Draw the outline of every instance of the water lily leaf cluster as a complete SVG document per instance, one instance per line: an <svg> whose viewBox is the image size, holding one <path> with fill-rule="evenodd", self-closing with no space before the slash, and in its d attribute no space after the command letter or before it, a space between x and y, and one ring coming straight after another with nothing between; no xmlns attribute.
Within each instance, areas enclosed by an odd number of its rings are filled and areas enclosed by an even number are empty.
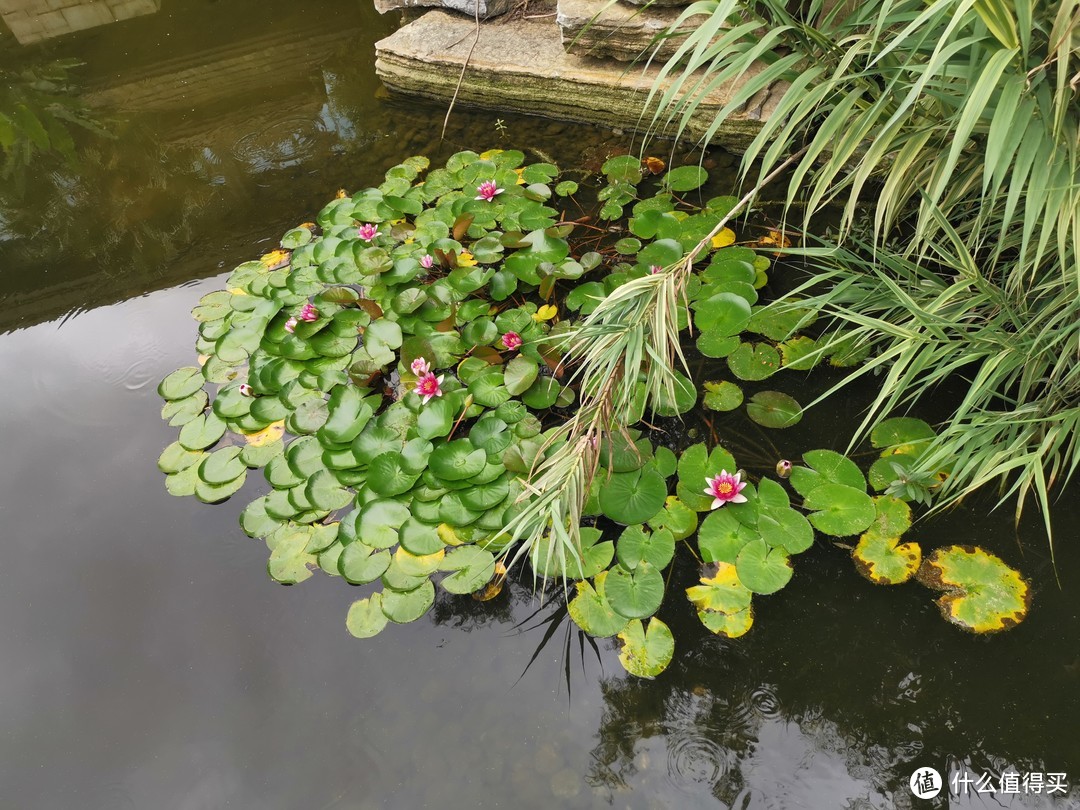
<svg viewBox="0 0 1080 810"><path fill-rule="evenodd" d="M314 220L285 232L280 248L232 270L223 289L204 296L195 307L198 363L177 370L161 381L162 416L179 434L157 460L169 492L215 504L239 492L257 473L266 481L241 514L241 529L268 546L267 573L282 584L298 584L320 571L366 590L347 611L346 629L361 639L425 616L441 593L487 600L499 592L519 536L509 530L537 499L534 472L570 442L561 427L589 397L596 381L575 376L566 336L621 286L667 271L716 226L735 201L721 196L695 208L678 196L701 187L707 177L697 166L667 172L653 196L640 197L641 163L624 155L604 163L609 184L600 196L605 217L627 216L626 235L584 250L551 202L573 192L552 164L527 164L521 151L459 152L437 169L418 156L389 169L379 187L337 196ZM628 423L595 434L583 445L597 463L583 490L577 543L544 542L518 548L537 578L568 582L570 619L591 636L616 639L624 667L642 678L658 675L672 659L675 639L661 618L673 557L696 533L701 582L685 591L706 628L733 638L751 629L753 596L777 593L792 577L791 557L812 547L815 530L839 538L864 532L857 557L876 577L912 576L892 481L870 474L891 493L872 500L860 468L837 452L812 450L790 476L809 518L793 505L785 485L766 478L750 484L726 449L695 444L677 454L634 425L641 420L682 415L698 403L698 384L675 369L669 394L649 394L646 367L632 382ZM693 330L703 355L724 358L740 382L762 380L781 366L814 361L813 339L792 335L813 318L808 312L780 318L756 302L769 264L725 234L688 277L679 329ZM798 402L779 391L755 391L745 399L749 417L765 427L786 428L802 418ZM925 430L910 420L883 424L873 441L893 460L918 452ZM725 380L705 384L705 407L737 408L745 401L741 385ZM554 523L536 523L551 541Z"/></svg>

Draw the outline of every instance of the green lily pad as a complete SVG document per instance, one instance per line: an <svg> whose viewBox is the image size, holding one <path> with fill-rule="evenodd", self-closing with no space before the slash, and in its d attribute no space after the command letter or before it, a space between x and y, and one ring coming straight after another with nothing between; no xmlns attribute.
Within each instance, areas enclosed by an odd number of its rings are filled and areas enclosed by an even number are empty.
<svg viewBox="0 0 1080 810"><path fill-rule="evenodd" d="M669 665L674 653L674 638L668 626L654 616L650 619L647 630L640 620L632 620L618 636L622 644L619 654L620 662L629 673L638 677L651 678L661 673Z"/></svg>
<svg viewBox="0 0 1080 810"><path fill-rule="evenodd" d="M207 455L205 459L200 465L199 476L204 482L213 485L225 484L234 480L246 471L246 466L238 457L242 448L234 446L219 449Z"/></svg>
<svg viewBox="0 0 1080 810"><path fill-rule="evenodd" d="M346 626L348 630L354 637L363 639L373 637L384 629L388 621L383 611L382 604L382 592L377 592L366 598L354 601L348 611L346 619Z"/></svg>
<svg viewBox="0 0 1080 810"><path fill-rule="evenodd" d="M284 442L279 439L265 444L245 444L240 453L239 458L246 466L253 468L265 467L272 460L284 453Z"/></svg>
<svg viewBox="0 0 1080 810"><path fill-rule="evenodd" d="M512 395L516 396L522 394L529 389L538 377L539 367L535 361L527 357L517 356L507 364L504 377L504 383L507 391Z"/></svg>
<svg viewBox="0 0 1080 810"><path fill-rule="evenodd" d="M735 562L739 580L751 591L761 594L771 594L783 588L793 575L788 553L778 548L772 548L762 539L755 539L746 544L740 551Z"/></svg>
<svg viewBox="0 0 1080 810"><path fill-rule="evenodd" d="M679 371L672 371L675 380L673 388L674 392L674 398L669 397L666 392L659 397L658 401L651 403L654 410L657 415L668 417L678 416L688 412L693 408L697 401L697 390L693 382Z"/></svg>
<svg viewBox="0 0 1080 810"><path fill-rule="evenodd" d="M507 423L495 416L487 416L477 421L469 433L469 440L474 446L484 450L489 456L496 455L501 456L502 452L510 445L514 438L513 434L509 431Z"/></svg>
<svg viewBox="0 0 1080 810"><path fill-rule="evenodd" d="M908 503L892 496L878 496L873 498L876 511L876 517L869 530L885 537L899 537L911 527L911 509Z"/></svg>
<svg viewBox="0 0 1080 810"><path fill-rule="evenodd" d="M443 480L451 482L469 479L481 472L487 466L487 455L484 450L476 447L467 439L458 439L446 443L436 448L429 457L429 467L434 475Z"/></svg>
<svg viewBox="0 0 1080 810"><path fill-rule="evenodd" d="M182 400L201 390L205 382L201 368L191 366L178 369L165 377L159 385L157 390L159 395L166 400Z"/></svg>
<svg viewBox="0 0 1080 810"><path fill-rule="evenodd" d="M853 552L853 556L856 568L860 574L875 584L884 585L900 584L912 578L918 570L922 560L921 549L918 543L913 542L901 543L898 535L890 536L872 530L862 535Z"/></svg>
<svg viewBox="0 0 1080 810"><path fill-rule="evenodd" d="M419 477L419 473L410 473L406 468L406 462L403 458L401 453L392 451L380 455L371 462L368 473L367 486L378 495L389 498L408 492L416 482Z"/></svg>
<svg viewBox="0 0 1080 810"><path fill-rule="evenodd" d="M715 634L734 639L743 636L750 630L753 623L753 607L749 606L743 610L731 613L712 611L698 611L699 619L705 627Z"/></svg>
<svg viewBox="0 0 1080 810"><path fill-rule="evenodd" d="M640 469L624 473L613 473L602 482L599 492L599 504L603 514L615 521L627 525L646 522L660 511L664 506L668 492L666 479L651 465L646 465Z"/></svg>
<svg viewBox="0 0 1080 810"><path fill-rule="evenodd" d="M897 452L915 453L936 437L934 429L923 420L910 417L892 417L884 420L876 425L871 431L870 437L872 446L879 449L893 449Z"/></svg>
<svg viewBox="0 0 1080 810"><path fill-rule="evenodd" d="M689 600L700 611L708 611L730 613L742 611L750 606L753 594L740 580L735 565L729 563L719 562L715 573L710 576L702 576L700 580L701 584L688 588L686 592Z"/></svg>
<svg viewBox="0 0 1080 810"><path fill-rule="evenodd" d="M308 532L300 528L283 528L280 535L276 540L268 562L268 573L275 580L283 584L297 584L310 578L317 563L315 556L307 551L309 536Z"/></svg>
<svg viewBox="0 0 1080 810"><path fill-rule="evenodd" d="M866 480L856 464L842 454L829 450L813 450L804 454L804 460L810 469L798 466L792 469L790 478L793 488L806 498L814 488L826 483L840 484L866 492Z"/></svg>
<svg viewBox="0 0 1080 810"><path fill-rule="evenodd" d="M636 430L629 433L618 432L604 436L599 446L599 461L602 466L615 473L628 472L642 468L652 457L653 453L651 443L646 439L634 439L639 435Z"/></svg>
<svg viewBox="0 0 1080 810"><path fill-rule="evenodd" d="M748 381L758 381L766 379L778 370L780 366L780 356L776 349L767 344L740 343L738 347L727 356L728 367L733 374L740 379Z"/></svg>
<svg viewBox="0 0 1080 810"><path fill-rule="evenodd" d="M172 495L178 497L185 497L194 495L199 482L198 473L198 465L191 465L175 473L167 474L165 482L166 490Z"/></svg>
<svg viewBox="0 0 1080 810"><path fill-rule="evenodd" d="M165 474L178 473L203 460L207 454L201 451L194 451L186 449L177 442L173 442L165 448L159 457L157 464L159 470Z"/></svg>
<svg viewBox="0 0 1080 810"><path fill-rule="evenodd" d="M414 621L422 617L434 603L435 593L434 586L430 580L426 580L423 584L413 590L402 592L387 590L383 592L382 609L385 616L392 622L402 624Z"/></svg>
<svg viewBox="0 0 1080 810"><path fill-rule="evenodd" d="M200 478L195 484L195 497L205 503L218 503L232 496L242 487L246 480L247 471L246 466L240 475L233 479L222 484L212 484Z"/></svg>
<svg viewBox="0 0 1080 810"><path fill-rule="evenodd" d="M183 399L169 401L162 407L161 416L171 427L180 427L205 411L209 401L207 393L201 389L190 396Z"/></svg>
<svg viewBox="0 0 1080 810"><path fill-rule="evenodd" d="M419 557L431 555L443 550L444 544L438 533L437 527L420 521L410 516L398 529L400 546L410 553Z"/></svg>
<svg viewBox="0 0 1080 810"><path fill-rule="evenodd" d="M648 524L654 531L665 530L671 533L675 540L685 539L696 531L698 524L697 513L688 507L676 496L668 496L663 510L659 512L648 520Z"/></svg>
<svg viewBox="0 0 1080 810"><path fill-rule="evenodd" d="M559 577L570 580L583 580L594 576L610 564L614 556L614 544L609 541L599 542L602 534L599 530L592 528L583 528L579 530L580 548L575 551L567 548L559 541L549 536L534 545L530 551L530 562L538 575L549 579Z"/></svg>
<svg viewBox="0 0 1080 810"><path fill-rule="evenodd" d="M798 402L790 396L781 392L773 391L764 391L753 394L747 406L747 413L751 420L764 427L778 429L790 427L802 420L802 409Z"/></svg>
<svg viewBox="0 0 1080 810"><path fill-rule="evenodd" d="M213 445L221 439L225 432L226 426L225 422L212 411L195 417L181 428L178 440L181 446L189 450L203 450Z"/></svg>
<svg viewBox="0 0 1080 810"><path fill-rule="evenodd" d="M240 524L243 531L250 537L265 537L281 527L283 522L266 514L266 496L254 500L245 507L240 516Z"/></svg>
<svg viewBox="0 0 1080 810"><path fill-rule="evenodd" d="M675 192L683 192L696 189L703 185L708 179L708 172L700 166L682 166L671 170L663 177L663 185Z"/></svg>
<svg viewBox="0 0 1080 810"><path fill-rule="evenodd" d="M873 501L865 491L841 484L823 483L816 487L805 497L804 506L813 512L809 516L809 522L818 530L833 537L843 537L858 534L868 528L875 519L877 512Z"/></svg>
<svg viewBox="0 0 1080 810"><path fill-rule="evenodd" d="M345 546L338 557L337 564L338 571L347 582L356 585L366 584L379 579L391 564L391 554L385 549L375 550L361 542L354 542Z"/></svg>
<svg viewBox="0 0 1080 810"><path fill-rule="evenodd" d="M729 381L704 382L705 394L703 400L704 407L711 410L723 412L735 410L742 404L744 396L741 387Z"/></svg>
<svg viewBox="0 0 1080 810"><path fill-rule="evenodd" d="M450 551L440 563L439 569L451 573L440 582L445 591L455 594L467 594L477 591L490 581L495 572L495 559L491 552L474 545L465 545Z"/></svg>
<svg viewBox="0 0 1080 810"><path fill-rule="evenodd" d="M790 554L802 553L812 546L814 538L813 528L807 518L788 506L771 506L761 503L759 507L757 531L769 546L782 549Z"/></svg>
<svg viewBox="0 0 1080 810"><path fill-rule="evenodd" d="M876 491L882 491L888 489L893 482L909 475L916 467L918 459L915 455L903 453L885 455L875 460L868 472L869 485Z"/></svg>
<svg viewBox="0 0 1080 810"><path fill-rule="evenodd" d="M572 621L585 632L594 637L604 638L616 635L626 627L629 621L626 617L615 612L605 596L605 582L608 575L608 571L602 571L595 577L595 588L586 579L577 583L575 596L569 601L567 608Z"/></svg>
<svg viewBox="0 0 1080 810"><path fill-rule="evenodd" d="M606 582L606 596L612 608L619 614L631 619L642 619L653 615L660 607L664 594L664 580L659 570L645 561L640 561L632 572L619 565L610 570Z"/></svg>
<svg viewBox="0 0 1080 810"><path fill-rule="evenodd" d="M381 499L365 504L357 523L357 537L360 541L373 548L390 548L399 541L399 529L410 516L409 508L398 500Z"/></svg>
<svg viewBox="0 0 1080 810"><path fill-rule="evenodd" d="M635 570L640 562L645 561L658 570L664 569L670 563L675 551L675 539L671 532L663 529L649 533L640 525L632 525L624 529L616 542L616 554L622 567L631 571Z"/></svg>
<svg viewBox="0 0 1080 810"><path fill-rule="evenodd" d="M556 403L562 388L559 382L551 377L542 376L537 378L521 396L521 400L529 407L537 410L541 410L552 407Z"/></svg>
<svg viewBox="0 0 1080 810"><path fill-rule="evenodd" d="M305 488L305 495L315 509L326 511L333 511L344 508L353 500L353 493L341 486L334 474L327 470L318 470L308 481Z"/></svg>
<svg viewBox="0 0 1080 810"><path fill-rule="evenodd" d="M999 558L980 548L957 545L939 549L923 561L917 576L920 583L944 593L936 601L945 619L966 630L977 633L991 633L1006 630L1023 621L1029 611L1031 600L1030 587L1017 571L1008 566Z"/></svg>
<svg viewBox="0 0 1080 810"><path fill-rule="evenodd" d="M457 408L449 399L439 398L431 401L423 407L417 419L417 434L424 439L432 439L449 435L457 416Z"/></svg>
<svg viewBox="0 0 1080 810"><path fill-rule="evenodd" d="M751 317L751 308L745 299L734 293L728 292L719 292L695 303L694 325L703 333L714 333L715 337L730 337L738 335L744 330Z"/></svg>

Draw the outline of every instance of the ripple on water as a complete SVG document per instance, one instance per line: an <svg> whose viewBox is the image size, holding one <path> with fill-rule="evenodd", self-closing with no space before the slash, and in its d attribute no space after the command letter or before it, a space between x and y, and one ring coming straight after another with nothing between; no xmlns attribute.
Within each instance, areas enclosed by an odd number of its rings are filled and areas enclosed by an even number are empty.
<svg viewBox="0 0 1080 810"><path fill-rule="evenodd" d="M775 693L775 686L768 684L761 684L750 693L749 700L755 714L766 720L771 720L779 718L781 714L781 704Z"/></svg>
<svg viewBox="0 0 1080 810"><path fill-rule="evenodd" d="M724 780L734 761L733 753L705 735L697 728L672 731L667 737L667 768L670 781L679 788L696 790L703 787L712 794L717 784Z"/></svg>
<svg viewBox="0 0 1080 810"><path fill-rule="evenodd" d="M302 163L314 155L322 132L317 122L307 118L294 117L277 119L269 124L243 136L235 142L232 149L233 155L256 172L285 169Z"/></svg>

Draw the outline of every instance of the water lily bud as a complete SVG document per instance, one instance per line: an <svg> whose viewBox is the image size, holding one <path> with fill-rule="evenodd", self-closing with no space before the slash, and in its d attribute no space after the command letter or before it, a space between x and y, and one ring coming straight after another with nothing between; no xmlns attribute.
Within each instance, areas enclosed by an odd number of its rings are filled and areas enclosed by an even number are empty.
<svg viewBox="0 0 1080 810"><path fill-rule="evenodd" d="M249 397L254 397L254 392L251 386L245 383L239 385L239 392L242 396Z"/></svg>
<svg viewBox="0 0 1080 810"><path fill-rule="evenodd" d="M786 479L790 476L792 468L791 462L787 460L779 460L776 465L776 473L781 479Z"/></svg>

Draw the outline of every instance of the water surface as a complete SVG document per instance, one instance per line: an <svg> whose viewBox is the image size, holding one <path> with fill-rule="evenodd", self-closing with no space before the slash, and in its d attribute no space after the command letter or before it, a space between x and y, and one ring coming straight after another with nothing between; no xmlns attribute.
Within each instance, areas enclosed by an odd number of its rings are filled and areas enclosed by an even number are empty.
<svg viewBox="0 0 1080 810"><path fill-rule="evenodd" d="M462 147L540 148L565 166L586 165L629 141L602 129L459 111L443 145L438 144L443 108L383 98L372 73L373 42L393 27L362 2L166 0L160 13L31 49L0 41L6 61L25 65L49 55L80 57L84 84L119 138L91 142L77 171L54 166L30 176L29 192L0 194L0 377L8 384L0 418L0 539L0 807L33 810L60 808L281 808L553 807L707 808L1076 807L1080 796L981 796L920 802L906 788L916 766L1066 773L1080 783L1080 564L1075 487L1057 512L1059 586L1035 520L1014 531L1010 515L979 501L911 532L926 548L960 541L983 544L1023 570L1035 583L1035 608L1025 624L1001 637L976 639L942 622L925 588L876 588L857 576L845 551L824 543L798 558L794 580L779 595L758 599L755 628L737 642L710 636L678 597L661 613L677 637L676 659L656 681L635 680L620 670L612 642L583 643L554 604L542 605L524 585L485 605L443 596L427 619L360 643L346 634L343 616L356 591L326 576L286 589L265 575L266 548L241 534L235 518L260 488L256 475L236 498L216 507L168 496L153 462L176 433L159 420L156 381L192 358L195 325L187 311L236 264L266 251L286 228L311 218L337 188L373 185L386 168L411 153L443 158ZM766 433L734 416L713 418L716 433L757 470L840 438L850 426L853 402L821 409L795 431ZM693 584L697 574L686 558L675 566L670 591Z"/></svg>

